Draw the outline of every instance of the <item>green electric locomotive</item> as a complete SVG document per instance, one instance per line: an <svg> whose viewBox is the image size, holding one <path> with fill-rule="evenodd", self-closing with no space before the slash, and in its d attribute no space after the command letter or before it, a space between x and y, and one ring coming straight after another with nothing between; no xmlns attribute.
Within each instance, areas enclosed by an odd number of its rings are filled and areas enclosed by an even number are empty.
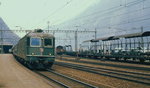
<svg viewBox="0 0 150 88"><path fill-rule="evenodd" d="M40 29L39 29L32 32L31 32L26 35L21 39L19 41L12 49L13 55L21 62L29 67L29 68L34 69L46 69L50 68L53 64L55 60L55 40L54 36L46 33L42 33L44 32Z"/></svg>

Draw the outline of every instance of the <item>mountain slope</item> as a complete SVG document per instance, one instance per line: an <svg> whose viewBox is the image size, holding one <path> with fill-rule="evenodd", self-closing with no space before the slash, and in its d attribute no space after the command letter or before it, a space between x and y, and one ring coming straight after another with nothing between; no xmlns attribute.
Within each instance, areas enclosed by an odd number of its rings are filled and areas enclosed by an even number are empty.
<svg viewBox="0 0 150 88"><path fill-rule="evenodd" d="M16 44L18 40L15 39L19 39L19 38L16 34L11 31L7 25L3 20L0 16L0 44Z"/></svg>
<svg viewBox="0 0 150 88"><path fill-rule="evenodd" d="M58 28L63 29L70 29L74 30L78 28L80 30L93 30L97 29L98 33L97 37L107 36L114 35L127 34L125 33L140 32L143 28L143 31L145 31L149 30L150 26L149 27L150 19L149 17L150 13L150 0L100 0L100 2L91 7L74 19L57 26Z"/></svg>

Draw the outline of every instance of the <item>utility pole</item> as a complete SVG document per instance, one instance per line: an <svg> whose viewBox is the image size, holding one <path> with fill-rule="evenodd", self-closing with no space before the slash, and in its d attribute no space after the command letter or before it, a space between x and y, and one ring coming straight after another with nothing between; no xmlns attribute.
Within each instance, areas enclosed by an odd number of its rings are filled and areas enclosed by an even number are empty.
<svg viewBox="0 0 150 88"><path fill-rule="evenodd" d="M141 26L141 31L143 34L143 26Z"/></svg>
<svg viewBox="0 0 150 88"><path fill-rule="evenodd" d="M141 37L141 46L144 52L144 44L143 37ZM141 26L141 33L143 33L143 26Z"/></svg>
<svg viewBox="0 0 150 88"><path fill-rule="evenodd" d="M97 29L95 27L95 40L97 37ZM95 42L95 54L97 51L97 42Z"/></svg>
<svg viewBox="0 0 150 88"><path fill-rule="evenodd" d="M49 31L49 23L51 22L47 21L48 29Z"/></svg>
<svg viewBox="0 0 150 88"><path fill-rule="evenodd" d="M51 22L47 21L47 26L49 28L47 28L49 32L50 27L50 23ZM53 31L53 35L55 35L55 31Z"/></svg>
<svg viewBox="0 0 150 88"><path fill-rule="evenodd" d="M78 34L77 33L79 32L77 27L81 27L79 26L73 26L76 27L75 34L75 50L77 53L78 49Z"/></svg>
<svg viewBox="0 0 150 88"><path fill-rule="evenodd" d="M97 29L95 27L95 40L97 37Z"/></svg>
<svg viewBox="0 0 150 88"><path fill-rule="evenodd" d="M75 32L75 49L76 53L78 50L78 34L77 36L78 28Z"/></svg>
<svg viewBox="0 0 150 88"><path fill-rule="evenodd" d="M53 32L53 35L55 35L55 32Z"/></svg>

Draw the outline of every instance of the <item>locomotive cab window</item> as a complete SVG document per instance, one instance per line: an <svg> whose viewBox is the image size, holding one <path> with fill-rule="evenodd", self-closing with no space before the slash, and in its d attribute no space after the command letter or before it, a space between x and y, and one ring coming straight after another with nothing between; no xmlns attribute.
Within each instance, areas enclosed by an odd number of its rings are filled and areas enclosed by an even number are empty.
<svg viewBox="0 0 150 88"><path fill-rule="evenodd" d="M52 46L53 44L52 39L44 39L44 46Z"/></svg>
<svg viewBox="0 0 150 88"><path fill-rule="evenodd" d="M35 47L40 46L41 46L41 38L31 38L30 41L30 45Z"/></svg>

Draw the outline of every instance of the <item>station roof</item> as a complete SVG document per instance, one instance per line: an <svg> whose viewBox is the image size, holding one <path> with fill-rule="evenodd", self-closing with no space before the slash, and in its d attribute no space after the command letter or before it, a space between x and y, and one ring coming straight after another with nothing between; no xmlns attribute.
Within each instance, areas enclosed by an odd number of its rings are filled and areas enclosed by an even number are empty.
<svg viewBox="0 0 150 88"><path fill-rule="evenodd" d="M115 36L111 36L106 39L101 40L103 41L114 40L116 40L120 38L115 38Z"/></svg>
<svg viewBox="0 0 150 88"><path fill-rule="evenodd" d="M98 42L100 40L93 39L89 40L83 41L84 43L87 42Z"/></svg>
<svg viewBox="0 0 150 88"><path fill-rule="evenodd" d="M99 40L105 41L112 40L120 39L119 38L115 38L115 36L109 36L111 37L107 37L95 39L96 40L100 41Z"/></svg>
<svg viewBox="0 0 150 88"><path fill-rule="evenodd" d="M114 37L116 38L130 38L139 37L150 36L150 31L146 31L146 32L135 33L123 35L117 36Z"/></svg>
<svg viewBox="0 0 150 88"><path fill-rule="evenodd" d="M87 40L83 41L83 43L87 42L91 42L91 40Z"/></svg>
<svg viewBox="0 0 150 88"><path fill-rule="evenodd" d="M120 38L128 38L141 37L150 36L150 31L146 31L146 32L135 33L122 35L116 36L112 36L108 37L100 38L89 40L83 41L86 42L98 42L99 40L104 41L112 40L116 40Z"/></svg>

